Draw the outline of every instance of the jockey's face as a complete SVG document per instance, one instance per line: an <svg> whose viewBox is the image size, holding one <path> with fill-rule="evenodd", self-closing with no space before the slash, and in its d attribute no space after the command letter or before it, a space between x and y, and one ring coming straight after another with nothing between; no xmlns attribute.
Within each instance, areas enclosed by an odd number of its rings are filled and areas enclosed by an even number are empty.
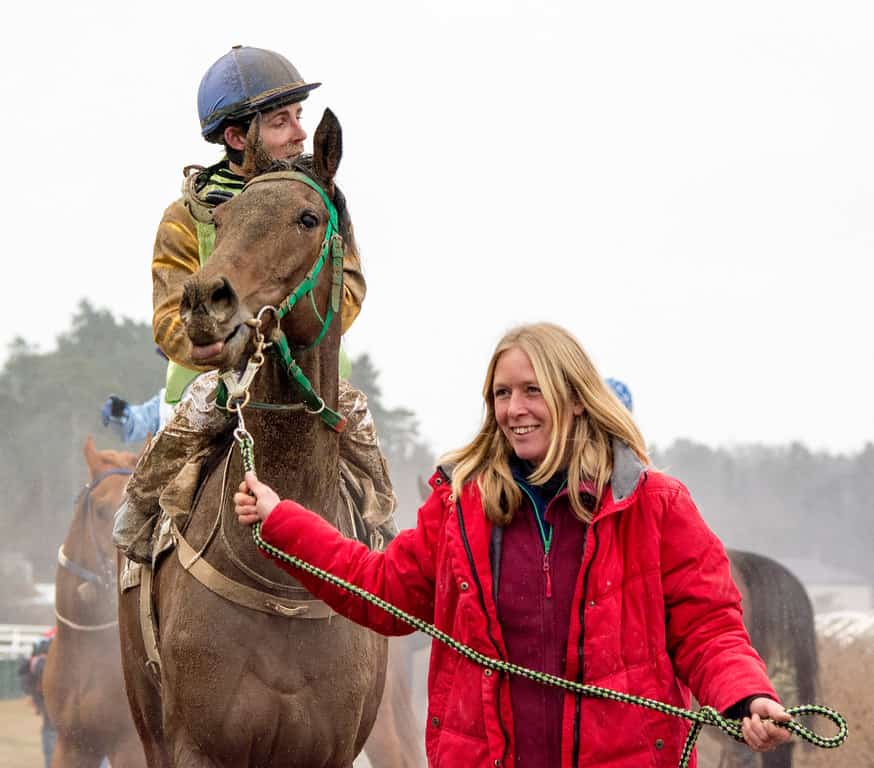
<svg viewBox="0 0 874 768"><path fill-rule="evenodd" d="M300 123L303 109L299 102L261 113L260 120L260 139L263 147L273 160L285 160L292 159L302 154L304 148L303 143L308 136ZM242 152L246 145L246 134L239 126L229 126L225 128L224 137L229 147ZM242 170L232 162L232 169L238 173Z"/></svg>
<svg viewBox="0 0 874 768"><path fill-rule="evenodd" d="M307 135L300 122L303 110L301 103L294 103L261 114L260 135L264 148L274 160L286 160L294 158L300 155L304 148L303 143Z"/></svg>

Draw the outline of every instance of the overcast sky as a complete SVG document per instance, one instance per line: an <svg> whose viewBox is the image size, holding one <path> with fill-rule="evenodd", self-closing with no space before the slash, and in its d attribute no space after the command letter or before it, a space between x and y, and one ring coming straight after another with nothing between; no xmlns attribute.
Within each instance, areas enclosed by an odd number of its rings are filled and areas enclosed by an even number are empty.
<svg viewBox="0 0 874 768"><path fill-rule="evenodd" d="M345 152L339 177L350 204L370 288L362 314L346 339L350 355L369 352L380 370L386 402L415 409L424 435L438 453L468 441L480 422L482 376L494 343L506 329L520 322L551 319L574 331L605 374L624 379L632 389L639 421L649 442L662 446L681 436L715 445L798 440L817 450L857 452L874 433L874 348L870 339L874 236L874 6L869 1L658 2L514 0L240 3L51 3L35 0L5 10L0 82L7 181L2 189L4 298L0 306L0 346L19 334L47 349L68 324L80 298L140 321L151 321L151 246L163 209L178 195L183 165L217 161L217 149L199 139L196 88L207 67L236 43L276 49L289 57L307 78L325 83L303 106L311 136L326 105L342 120Z"/></svg>

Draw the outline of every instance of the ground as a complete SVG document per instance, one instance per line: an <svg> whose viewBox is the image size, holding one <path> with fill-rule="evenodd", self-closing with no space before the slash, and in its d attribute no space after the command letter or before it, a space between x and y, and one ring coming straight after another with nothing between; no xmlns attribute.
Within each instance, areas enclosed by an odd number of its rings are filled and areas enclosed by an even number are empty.
<svg viewBox="0 0 874 768"><path fill-rule="evenodd" d="M35 713L28 698L0 700L0 766L7 768L43 768L40 737L41 719Z"/></svg>
<svg viewBox="0 0 874 768"><path fill-rule="evenodd" d="M874 640L866 638L845 646L829 641L821 641L820 648L822 693L819 702L837 709L849 720L850 737L845 745L835 751L816 749L802 751L796 763L798 768L871 768L871 756L874 752L874 732L869 725L874 719L874 656ZM5 768L39 768L43 766L40 747L40 719L34 712L27 698L0 701L0 767ZM808 724L824 735L832 734L834 728L819 718ZM363 757L356 761L355 768L370 768ZM711 768L715 764L703 759L699 761L699 768ZM417 678L416 692L423 690Z"/></svg>

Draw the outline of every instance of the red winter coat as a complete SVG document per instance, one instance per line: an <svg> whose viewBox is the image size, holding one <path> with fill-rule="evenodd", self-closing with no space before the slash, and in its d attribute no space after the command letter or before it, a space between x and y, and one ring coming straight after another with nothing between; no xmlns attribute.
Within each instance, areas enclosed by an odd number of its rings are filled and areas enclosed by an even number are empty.
<svg viewBox="0 0 874 768"><path fill-rule="evenodd" d="M686 488L678 480L642 467L624 444L615 446L614 475L588 533L572 608L565 677L688 708L690 687L699 701L722 711L751 694L776 696L742 623L739 594L730 577L725 549L701 518ZM427 621L486 656L508 658L495 607L489 548L493 527L484 514L475 482L465 485L460 502L452 497L447 477L439 471L431 478L432 494L419 511L417 528L402 531L381 554L343 536L318 516L287 500L276 506L263 525L262 534L266 541L376 594L405 611ZM435 768L514 767L513 725L507 676L485 670L435 640L431 651L426 746L430 766ZM636 706L569 694L565 696L562 745L562 768L675 768L689 727L686 721ZM385 612L293 568L288 571L341 614L384 634L405 634L411 629Z"/></svg>

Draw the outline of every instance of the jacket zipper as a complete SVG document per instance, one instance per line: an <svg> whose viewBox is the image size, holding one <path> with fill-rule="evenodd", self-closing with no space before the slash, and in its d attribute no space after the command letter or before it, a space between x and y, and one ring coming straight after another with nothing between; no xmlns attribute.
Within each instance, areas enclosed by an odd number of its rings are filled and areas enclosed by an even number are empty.
<svg viewBox="0 0 874 768"><path fill-rule="evenodd" d="M552 598L552 584L550 563L549 556L551 548L553 528L551 528L549 536L546 535L535 500L531 494L524 485L516 483L528 498L532 506L532 510L535 516L544 550L542 565L542 569L545 579L545 590L546 598Z"/></svg>
<svg viewBox="0 0 874 768"><path fill-rule="evenodd" d="M593 551L592 556L586 566L582 586L582 593L579 610L580 632L578 643L578 671L576 677L576 682L581 684L583 680L583 653L585 630L584 612L586 600L588 579L591 566L596 556L598 547L598 541L593 521L587 528L587 534L591 532L593 539ZM581 713L582 694L578 693L575 698L574 732L573 741L572 764L573 768L578 768L579 764Z"/></svg>
<svg viewBox="0 0 874 768"><path fill-rule="evenodd" d="M477 588L477 592L487 624L487 633L501 660L506 661L500 647L496 641L492 632L491 620L485 602L483 589L475 565L466 530L460 499L456 499L455 503L460 533L471 570L472 576ZM505 673L500 671L497 687L497 708L498 720L504 740L504 746L501 760L505 765L510 741L509 735L501 715L501 682Z"/></svg>

